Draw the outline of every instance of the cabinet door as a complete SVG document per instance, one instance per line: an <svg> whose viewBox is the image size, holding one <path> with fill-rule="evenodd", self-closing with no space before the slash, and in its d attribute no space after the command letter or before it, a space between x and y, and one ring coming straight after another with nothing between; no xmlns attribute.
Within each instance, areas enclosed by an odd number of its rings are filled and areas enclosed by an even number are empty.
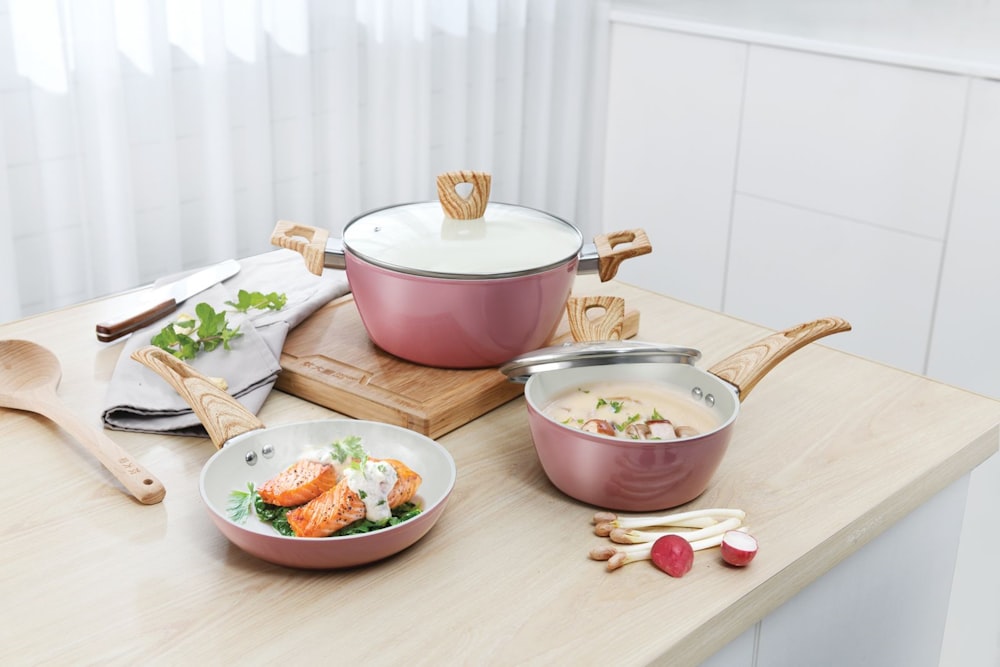
<svg viewBox="0 0 1000 667"><path fill-rule="evenodd" d="M816 318L834 315L843 317L853 324L853 331L825 339L822 344L868 357L917 373L923 372L934 309L934 296L943 243L938 241L738 193L734 207L731 246L726 282L725 312L778 329Z"/></svg>
<svg viewBox="0 0 1000 667"><path fill-rule="evenodd" d="M971 86L966 130L941 278L940 292L927 373L935 378L993 396L1000 396L1000 280L1000 264L997 259L1000 242L1000 188L997 183L1000 172L1000 81L974 80Z"/></svg>
<svg viewBox="0 0 1000 667"><path fill-rule="evenodd" d="M994 397L1000 397L1000 266L997 261L1000 237L1000 81L974 80L971 86L965 138L957 182L927 371L931 377ZM1000 455L995 455L972 473L942 655L941 665L1000 665L1000 571L996 566L996 555L1000 550L1000 534L994 529L997 525L996 511L1000 504Z"/></svg>
<svg viewBox="0 0 1000 667"><path fill-rule="evenodd" d="M647 230L654 249L652 255L624 263L619 274L622 279L671 296L716 309L721 308L722 292L746 49L742 44L620 24L612 24L602 226L607 230L642 227Z"/></svg>
<svg viewBox="0 0 1000 667"><path fill-rule="evenodd" d="M739 192L908 233L941 240L945 234L952 186L960 147L966 89L965 77L759 46L753 46L749 54L737 187Z"/></svg>

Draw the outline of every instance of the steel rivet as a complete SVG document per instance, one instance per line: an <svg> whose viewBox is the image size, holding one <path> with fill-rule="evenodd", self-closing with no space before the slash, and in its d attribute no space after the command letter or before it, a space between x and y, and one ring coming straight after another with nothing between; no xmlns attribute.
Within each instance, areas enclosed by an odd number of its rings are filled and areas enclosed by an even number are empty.
<svg viewBox="0 0 1000 667"><path fill-rule="evenodd" d="M702 398L703 391L700 387L695 387L690 391L694 399L699 400Z"/></svg>
<svg viewBox="0 0 1000 667"><path fill-rule="evenodd" d="M271 444L266 444L262 446L261 455L265 458L272 458L274 454L274 448Z"/></svg>
<svg viewBox="0 0 1000 667"><path fill-rule="evenodd" d="M257 460L257 455L255 451L250 451L245 454L245 461L248 465L252 466L256 464Z"/></svg>
<svg viewBox="0 0 1000 667"><path fill-rule="evenodd" d="M714 406L715 404L715 399L714 395L710 394L706 394L708 395L705 395L705 400L706 404L710 406Z"/></svg>

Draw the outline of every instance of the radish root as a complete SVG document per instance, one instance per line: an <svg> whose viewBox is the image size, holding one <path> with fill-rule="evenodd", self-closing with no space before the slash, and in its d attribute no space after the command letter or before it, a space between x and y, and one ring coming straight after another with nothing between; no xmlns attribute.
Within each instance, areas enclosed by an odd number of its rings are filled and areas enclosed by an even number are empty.
<svg viewBox="0 0 1000 667"><path fill-rule="evenodd" d="M592 521L595 535L609 538L613 545L602 546L592 549L589 554L591 559L606 562L606 571L614 571L630 563L650 559L653 545L657 539L666 535L679 535L690 543L694 552L719 546L725 533L731 530L748 531L744 523L747 514L742 510L727 508L696 510L667 515L624 517L608 512L596 512ZM658 530L642 530L649 527Z"/></svg>

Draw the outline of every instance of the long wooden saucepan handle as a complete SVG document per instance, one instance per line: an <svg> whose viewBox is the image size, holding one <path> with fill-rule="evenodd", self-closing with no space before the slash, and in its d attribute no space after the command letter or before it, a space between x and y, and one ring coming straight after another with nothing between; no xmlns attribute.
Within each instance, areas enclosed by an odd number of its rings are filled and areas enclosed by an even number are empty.
<svg viewBox="0 0 1000 667"><path fill-rule="evenodd" d="M793 353L808 344L829 335L851 330L850 322L837 317L829 317L801 324L770 335L719 362L707 371L738 388L740 401L744 400L759 381L779 363Z"/></svg>
<svg viewBox="0 0 1000 667"><path fill-rule="evenodd" d="M206 429L213 442L218 449L231 439L246 432L265 428L264 424L255 415L240 404L237 400L214 384L209 378L165 350L152 346L145 346L133 352L131 357L154 371L170 384L192 409Z"/></svg>

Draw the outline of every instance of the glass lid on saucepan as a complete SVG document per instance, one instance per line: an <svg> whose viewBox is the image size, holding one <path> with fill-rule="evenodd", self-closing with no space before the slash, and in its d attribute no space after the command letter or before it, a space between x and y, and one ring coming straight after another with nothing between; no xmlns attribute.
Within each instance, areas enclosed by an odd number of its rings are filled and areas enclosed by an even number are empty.
<svg viewBox="0 0 1000 667"><path fill-rule="evenodd" d="M557 217L532 208L502 203L488 203L491 181L490 175L482 172L449 172L438 177L439 200L397 205L368 212L351 221L344 229L343 245L353 254L367 262L392 270L421 275L449 277L488 278L529 275L565 264L579 256L584 238L575 226ZM472 186L466 195L463 186Z"/></svg>
<svg viewBox="0 0 1000 667"><path fill-rule="evenodd" d="M575 367L638 363L678 363L692 365L701 357L700 351L693 348L671 345L663 345L639 341L617 340L574 342L548 347L517 357L503 364L499 370L513 382L524 383L532 374Z"/></svg>

